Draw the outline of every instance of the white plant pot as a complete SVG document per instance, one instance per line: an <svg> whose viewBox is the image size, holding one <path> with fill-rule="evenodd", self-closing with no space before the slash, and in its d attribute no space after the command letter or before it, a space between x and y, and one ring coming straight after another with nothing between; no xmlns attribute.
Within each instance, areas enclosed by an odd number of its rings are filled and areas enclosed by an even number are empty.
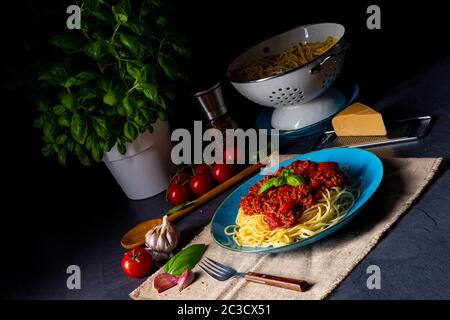
<svg viewBox="0 0 450 320"><path fill-rule="evenodd" d="M115 146L108 152L104 154L103 159L104 162L128 198L135 200L144 199L155 195L165 190L169 182L170 174L174 172L175 168L170 158L171 148L172 147L169 135L169 126L167 121L158 121L153 125L154 129L153 133L146 132L138 135L137 139L132 143L127 143L126 146L127 151L125 155L120 154Z"/></svg>

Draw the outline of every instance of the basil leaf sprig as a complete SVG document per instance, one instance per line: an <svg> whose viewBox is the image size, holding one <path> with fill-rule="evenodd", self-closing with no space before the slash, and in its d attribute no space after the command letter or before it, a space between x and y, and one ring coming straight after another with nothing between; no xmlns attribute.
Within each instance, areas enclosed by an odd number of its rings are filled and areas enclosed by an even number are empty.
<svg viewBox="0 0 450 320"><path fill-rule="evenodd" d="M197 263L199 262L203 255L206 250L206 244L194 244L184 249L171 258L165 265L163 268L163 272L178 276L180 275L186 270L194 268Z"/></svg>
<svg viewBox="0 0 450 320"><path fill-rule="evenodd" d="M268 189L285 185L296 186L304 185L306 183L306 179L303 176L299 175L292 175L294 170L290 169L286 169L281 172L280 176L272 178L271 178L263 184L260 188L257 194L261 194L268 190Z"/></svg>

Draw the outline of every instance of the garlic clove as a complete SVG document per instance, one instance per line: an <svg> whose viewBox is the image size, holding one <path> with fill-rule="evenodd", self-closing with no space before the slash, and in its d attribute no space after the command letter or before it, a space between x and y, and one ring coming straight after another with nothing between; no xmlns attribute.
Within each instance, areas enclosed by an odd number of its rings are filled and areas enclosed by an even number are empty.
<svg viewBox="0 0 450 320"><path fill-rule="evenodd" d="M166 236L167 240L170 244L172 247L176 247L178 243L179 235L179 233L175 231L176 232L172 231L173 232L168 232Z"/></svg>
<svg viewBox="0 0 450 320"><path fill-rule="evenodd" d="M178 287L179 291L181 291L191 284L195 279L195 273L193 272L189 269L186 269L178 278Z"/></svg>
<svg viewBox="0 0 450 320"><path fill-rule="evenodd" d="M166 273L162 273L158 275L153 279L153 289L154 289L159 293L163 292L177 285L177 277L173 275Z"/></svg>
<svg viewBox="0 0 450 320"><path fill-rule="evenodd" d="M158 238L157 237L156 247L155 251L156 250L159 252L163 252L165 253L169 247L167 243L167 241L163 234L160 234Z"/></svg>

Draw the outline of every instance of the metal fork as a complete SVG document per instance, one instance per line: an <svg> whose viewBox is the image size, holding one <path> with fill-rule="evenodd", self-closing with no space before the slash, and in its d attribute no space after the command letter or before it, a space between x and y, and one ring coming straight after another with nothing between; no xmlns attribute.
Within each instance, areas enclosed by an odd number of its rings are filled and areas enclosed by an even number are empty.
<svg viewBox="0 0 450 320"><path fill-rule="evenodd" d="M302 292L308 290L309 285L306 281L299 279L288 278L264 274L252 272L238 272L233 268L218 262L212 259L206 257L199 262L199 267L213 278L219 281L225 281L231 278L240 277L238 278L243 278L248 281L273 286L293 290Z"/></svg>

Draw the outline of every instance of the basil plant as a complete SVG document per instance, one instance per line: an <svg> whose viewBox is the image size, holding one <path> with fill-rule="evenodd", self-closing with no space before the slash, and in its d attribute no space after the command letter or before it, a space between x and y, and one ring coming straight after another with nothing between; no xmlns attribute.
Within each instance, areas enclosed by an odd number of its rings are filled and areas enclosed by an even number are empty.
<svg viewBox="0 0 450 320"><path fill-rule="evenodd" d="M35 127L42 129L44 145L41 152L45 156L56 155L61 165L66 164L66 158L71 154L76 156L83 165L88 165L95 161L101 161L103 154L116 145L120 153L126 154L125 143L134 141L139 133L154 131L152 125L158 118L165 121L175 94L175 83L187 79L182 69L188 58L185 38L177 32L174 22L170 20L163 0L84 0L81 5L81 29L68 30L65 34L55 36L51 41L57 48L61 60L42 69L35 82L39 92L36 102L37 113L34 123Z"/></svg>

